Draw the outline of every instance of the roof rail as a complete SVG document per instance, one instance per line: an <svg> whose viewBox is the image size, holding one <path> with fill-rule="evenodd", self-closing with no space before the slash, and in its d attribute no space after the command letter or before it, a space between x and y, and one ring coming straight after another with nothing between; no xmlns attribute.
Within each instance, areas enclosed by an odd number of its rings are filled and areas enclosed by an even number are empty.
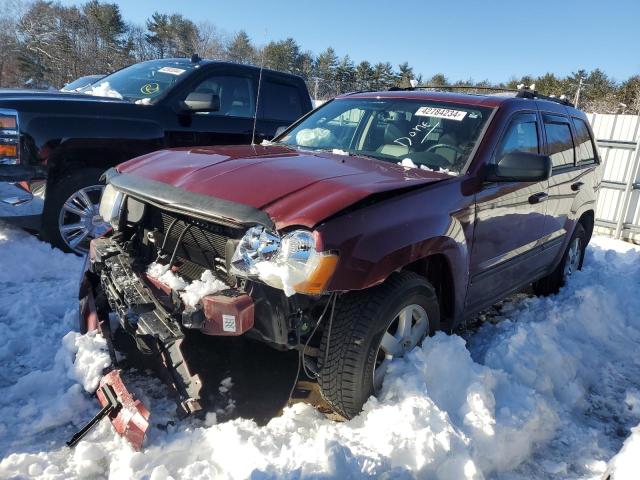
<svg viewBox="0 0 640 480"><path fill-rule="evenodd" d="M425 90L454 90L458 89L463 90L476 90L500 92L511 92L515 93L514 97L523 98L547 100L564 105L574 107L574 105L563 96L557 97L541 94L537 91L526 86L518 89L513 89L502 87L481 86L467 85L430 85L418 85L410 87L391 87L389 91L402 91Z"/></svg>

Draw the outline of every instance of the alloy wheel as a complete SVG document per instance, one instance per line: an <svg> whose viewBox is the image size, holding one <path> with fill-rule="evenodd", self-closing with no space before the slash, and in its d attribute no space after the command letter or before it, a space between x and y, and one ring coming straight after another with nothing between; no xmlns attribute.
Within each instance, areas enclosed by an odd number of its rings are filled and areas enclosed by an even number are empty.
<svg viewBox="0 0 640 480"><path fill-rule="evenodd" d="M67 246L74 252L80 254L85 254L88 250L90 240L107 232L109 224L103 221L99 213L99 204L103 189L103 185L92 185L81 189L71 195L64 203L59 214L58 225L61 237Z"/></svg>
<svg viewBox="0 0 640 480"><path fill-rule="evenodd" d="M579 269L581 256L581 241L580 237L575 237L572 241L567 252L567 256L564 267L563 273L563 277L567 279L576 271Z"/></svg>
<svg viewBox="0 0 640 480"><path fill-rule="evenodd" d="M402 357L417 346L420 342L427 334L429 330L429 318L424 308L419 305L413 304L402 308L393 320L383 335L378 350L373 374L374 376L374 386L375 390L379 390L382 386L383 379L389 364L395 357Z"/></svg>

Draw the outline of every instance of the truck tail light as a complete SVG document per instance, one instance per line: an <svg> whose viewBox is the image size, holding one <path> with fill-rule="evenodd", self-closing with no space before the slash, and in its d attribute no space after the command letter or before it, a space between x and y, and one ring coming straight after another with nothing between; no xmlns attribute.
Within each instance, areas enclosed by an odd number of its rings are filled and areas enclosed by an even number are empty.
<svg viewBox="0 0 640 480"><path fill-rule="evenodd" d="M0 165L14 165L19 163L19 139L18 114L16 110L0 109Z"/></svg>

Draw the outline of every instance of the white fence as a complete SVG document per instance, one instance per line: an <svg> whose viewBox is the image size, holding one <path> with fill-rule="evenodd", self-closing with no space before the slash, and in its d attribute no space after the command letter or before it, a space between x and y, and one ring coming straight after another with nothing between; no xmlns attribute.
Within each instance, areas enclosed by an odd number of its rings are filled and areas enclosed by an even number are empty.
<svg viewBox="0 0 640 480"><path fill-rule="evenodd" d="M596 232L603 234L634 241L640 240L640 116L630 115L590 114L589 119L595 134L603 164L603 181L598 199L596 213Z"/></svg>

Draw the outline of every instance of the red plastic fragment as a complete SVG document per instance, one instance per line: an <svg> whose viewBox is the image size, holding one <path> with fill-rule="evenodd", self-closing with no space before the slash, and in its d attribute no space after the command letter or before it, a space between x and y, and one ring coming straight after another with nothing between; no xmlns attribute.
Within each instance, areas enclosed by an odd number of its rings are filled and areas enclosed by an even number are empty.
<svg viewBox="0 0 640 480"><path fill-rule="evenodd" d="M100 387L108 384L113 388L121 405L120 407L108 415L117 433L122 436L137 450L141 449L149 423L149 418L150 414L146 407L138 400L134 399L133 395L129 393L120 376L120 370L113 370L100 379ZM98 387L97 394L98 399L103 408L106 404L109 402L102 392Z"/></svg>
<svg viewBox="0 0 640 480"><path fill-rule="evenodd" d="M201 301L206 319L201 329L202 333L209 335L224 336L237 336L242 334L254 327L254 303L251 296L233 289L229 289L222 292L204 296Z"/></svg>

